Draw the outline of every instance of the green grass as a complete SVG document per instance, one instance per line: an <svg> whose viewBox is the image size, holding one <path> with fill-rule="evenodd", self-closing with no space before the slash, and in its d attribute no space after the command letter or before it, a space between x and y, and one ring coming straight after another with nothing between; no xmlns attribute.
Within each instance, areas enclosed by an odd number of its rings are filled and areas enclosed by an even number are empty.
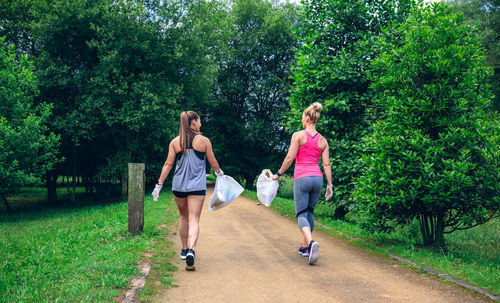
<svg viewBox="0 0 500 303"><path fill-rule="evenodd" d="M11 198L10 201L22 200L21 206L11 203L15 211L11 214L0 213L0 302L92 302L113 301L118 296L123 294L131 278L140 274L137 268L137 261L148 259L154 263L150 275L161 271L163 285L170 285L172 281L170 272L177 269L170 262L174 250L171 242L165 241L165 237L168 233L168 228L156 228L163 223L169 225L176 217L170 193L166 191L162 193L159 201L155 202L147 195L145 202L145 222L144 231L138 236L132 236L128 234L127 202L109 203L87 206L51 208L42 208L43 203L36 205L32 211L28 210L28 201L39 191L35 190ZM143 257L145 252L152 253L152 258ZM164 211L171 206L171 211Z"/></svg>
<svg viewBox="0 0 500 303"><path fill-rule="evenodd" d="M321 203L316 206L315 215L316 221L333 229L327 232L335 236L342 237L348 236L357 239L353 243L383 254L392 253L410 260L421 266L427 266L456 278L488 290L497 295L500 294L500 219L495 219L483 225L467 230L445 235L448 252L437 251L423 247L419 244L422 243L417 222L389 234L372 233L362 229L358 223L362 218L357 218L352 214L348 214L346 221L330 219L335 208L325 203ZM276 197L271 207L277 211L295 220L293 200ZM246 190L242 195L257 200L256 192Z"/></svg>

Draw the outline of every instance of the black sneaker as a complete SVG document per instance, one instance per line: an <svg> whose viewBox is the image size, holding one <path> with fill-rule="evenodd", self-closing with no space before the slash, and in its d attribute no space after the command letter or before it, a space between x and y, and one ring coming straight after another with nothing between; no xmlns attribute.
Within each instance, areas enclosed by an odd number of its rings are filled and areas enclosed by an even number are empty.
<svg viewBox="0 0 500 303"><path fill-rule="evenodd" d="M311 265L317 262L318 256L319 245L316 241L312 240L309 245L309 264Z"/></svg>
<svg viewBox="0 0 500 303"><path fill-rule="evenodd" d="M195 269L195 254L194 250L190 249L188 249L188 251L186 255L186 268L185 266L186 271L194 271Z"/></svg>
<svg viewBox="0 0 500 303"><path fill-rule="evenodd" d="M309 251L308 247L303 247L301 246L298 251L298 253L305 257L308 257L309 255Z"/></svg>
<svg viewBox="0 0 500 303"><path fill-rule="evenodd" d="M186 258L187 252L188 254L188 249L182 249L180 255L180 259L185 260Z"/></svg>

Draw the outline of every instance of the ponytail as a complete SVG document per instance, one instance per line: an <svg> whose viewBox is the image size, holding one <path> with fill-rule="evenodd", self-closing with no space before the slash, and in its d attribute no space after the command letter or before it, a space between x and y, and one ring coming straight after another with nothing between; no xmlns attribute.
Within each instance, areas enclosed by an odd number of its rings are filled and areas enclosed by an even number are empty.
<svg viewBox="0 0 500 303"><path fill-rule="evenodd" d="M192 129L190 125L192 120L199 120L199 117L197 113L192 111L183 111L180 116L179 135L179 140L181 148L182 153L185 155L188 148L191 142L193 134L200 134Z"/></svg>

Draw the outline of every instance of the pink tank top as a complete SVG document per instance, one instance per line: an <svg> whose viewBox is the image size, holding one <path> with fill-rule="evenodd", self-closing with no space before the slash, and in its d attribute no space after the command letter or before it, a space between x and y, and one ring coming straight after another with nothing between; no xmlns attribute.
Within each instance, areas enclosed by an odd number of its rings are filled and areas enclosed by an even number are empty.
<svg viewBox="0 0 500 303"><path fill-rule="evenodd" d="M318 164L319 159L322 153L321 149L318 146L318 141L321 136L318 132L313 138L311 135L306 129L305 131L307 135L307 140L305 144L299 147L296 157L295 169L294 172L294 179L311 176L322 176L321 170Z"/></svg>

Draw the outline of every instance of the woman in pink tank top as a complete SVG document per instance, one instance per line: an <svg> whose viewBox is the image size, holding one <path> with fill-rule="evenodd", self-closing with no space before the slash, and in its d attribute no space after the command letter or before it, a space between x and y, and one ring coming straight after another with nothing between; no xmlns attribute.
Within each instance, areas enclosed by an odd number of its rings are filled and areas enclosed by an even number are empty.
<svg viewBox="0 0 500 303"><path fill-rule="evenodd" d="M290 147L281 167L273 178L276 180L288 169L295 159L294 182L294 201L298 224L303 236L303 243L299 250L299 254L308 257L309 264L314 264L318 258L318 254L319 244L311 238L314 227L314 220L313 213L322 190L323 182L323 175L318 163L321 156L323 169L327 180L327 184L325 197L327 200L331 198L333 193L331 174L331 168L329 158L329 148L327 140L316 131L316 125L319 119L322 106L320 103L316 102L304 110L302 117L302 125L304 130L294 133L292 136Z"/></svg>

